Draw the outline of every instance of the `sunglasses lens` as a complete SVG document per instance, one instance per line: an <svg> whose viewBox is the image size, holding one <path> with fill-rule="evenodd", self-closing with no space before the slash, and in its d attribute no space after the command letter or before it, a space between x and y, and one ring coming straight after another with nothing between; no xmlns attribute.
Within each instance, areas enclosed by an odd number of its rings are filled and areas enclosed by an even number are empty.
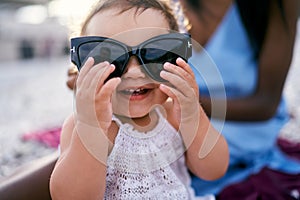
<svg viewBox="0 0 300 200"><path fill-rule="evenodd" d="M113 42L108 41L105 41L101 42L90 42L82 44L79 48L79 57L80 61L83 65L87 58L92 57L94 58L94 65L98 64L101 62L107 61L110 63L114 64L116 67L115 71L111 74L109 78L115 77L119 77L121 76L124 69L126 60L128 59L127 50L123 47Z"/></svg>
<svg viewBox="0 0 300 200"><path fill-rule="evenodd" d="M169 62L173 64L176 64L176 59L179 57L185 58L186 50L186 48L183 41L178 39L173 39L169 38L171 39L166 39L158 40L149 43L143 46L141 50L141 56L145 66L146 66L146 69L151 77L156 80L161 82L166 81L160 77L160 73L163 69L163 65L165 62Z"/></svg>
<svg viewBox="0 0 300 200"><path fill-rule="evenodd" d="M163 65L166 61L176 65L176 59L181 56L186 62L191 55L191 45L189 41L190 36L185 34L179 34L171 33L152 38L140 44L140 45L131 47L116 40L103 37L84 37L74 38L70 41L72 46L71 55L72 62L76 64L79 71L85 62L90 57L94 57L95 65L101 62L108 61L116 66L115 71L107 78L117 77L121 77L124 72L130 56L136 56L142 65L146 73L153 79L160 82L165 82L165 80L160 77L160 73L163 69Z"/></svg>

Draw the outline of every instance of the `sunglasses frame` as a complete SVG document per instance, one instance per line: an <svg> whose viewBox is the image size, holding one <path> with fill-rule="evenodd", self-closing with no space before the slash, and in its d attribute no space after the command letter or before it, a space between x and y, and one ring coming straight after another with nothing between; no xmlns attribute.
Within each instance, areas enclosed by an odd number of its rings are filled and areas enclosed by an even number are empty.
<svg viewBox="0 0 300 200"><path fill-rule="evenodd" d="M182 41L185 48L184 55L177 55L186 61L191 57L192 53L192 48L191 35L186 33L178 33L170 33L156 36L145 41L135 46L130 46L123 43L117 40L110 38L98 36L87 36L71 38L71 47L70 52L71 56L71 60L77 67L80 72L83 63L80 59L79 50L80 46L87 43L98 42L100 43L104 41L108 41L114 43L123 47L126 52L128 56L122 67L121 71L122 75L127 67L127 65L129 60L131 56L136 56L143 68L149 76L155 80L158 78L150 72L145 64L141 55L141 51L145 45L159 40L170 39L174 39ZM161 81L163 80L158 80Z"/></svg>

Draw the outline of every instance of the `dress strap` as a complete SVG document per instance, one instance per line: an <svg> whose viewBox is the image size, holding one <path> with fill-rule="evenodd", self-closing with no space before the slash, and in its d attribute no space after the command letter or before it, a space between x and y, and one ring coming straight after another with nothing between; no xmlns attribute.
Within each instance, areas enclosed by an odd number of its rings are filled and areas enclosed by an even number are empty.
<svg viewBox="0 0 300 200"><path fill-rule="evenodd" d="M112 115L112 121L115 121L119 127L123 125L123 124L120 119L119 119L114 115Z"/></svg>

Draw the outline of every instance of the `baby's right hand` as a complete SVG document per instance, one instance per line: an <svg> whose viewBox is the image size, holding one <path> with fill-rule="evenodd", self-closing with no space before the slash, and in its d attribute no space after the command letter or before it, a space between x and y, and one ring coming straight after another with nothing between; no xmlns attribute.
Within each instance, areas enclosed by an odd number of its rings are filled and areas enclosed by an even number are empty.
<svg viewBox="0 0 300 200"><path fill-rule="evenodd" d="M110 79L106 82L105 81L108 77L114 70L115 66L105 62L100 63L94 66L94 62L93 58L89 58L84 65L81 70L78 77L76 84L75 103L76 109L75 116L75 120L79 122L84 123L90 126L101 128L106 134L108 129L111 124L112 118L112 109L111 98L112 94L122 79L118 78L114 78Z"/></svg>

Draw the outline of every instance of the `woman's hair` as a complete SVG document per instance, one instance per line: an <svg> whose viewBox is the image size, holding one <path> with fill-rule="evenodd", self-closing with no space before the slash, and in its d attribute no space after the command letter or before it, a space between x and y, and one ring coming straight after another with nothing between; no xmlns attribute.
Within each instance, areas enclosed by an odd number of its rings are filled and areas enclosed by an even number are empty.
<svg viewBox="0 0 300 200"><path fill-rule="evenodd" d="M99 0L92 9L84 21L83 21L80 32L80 35L84 35L86 31L86 28L92 17L97 14L97 13L107 9L116 8L120 9L119 15L120 14L131 9L136 9L136 14L138 14L148 9L154 9L160 11L162 14L166 19L169 25L171 30L176 31L178 31L178 24L175 16L173 11L168 3L170 1L166 0Z"/></svg>
<svg viewBox="0 0 300 200"><path fill-rule="evenodd" d="M255 58L258 58L264 41L269 21L270 10L271 4L275 2L281 13L281 17L286 24L286 18L283 6L283 0L235 0L243 23L247 32L249 39L251 45L254 51ZM202 0L187 0L189 7L193 9L193 10L201 15L202 4Z"/></svg>

